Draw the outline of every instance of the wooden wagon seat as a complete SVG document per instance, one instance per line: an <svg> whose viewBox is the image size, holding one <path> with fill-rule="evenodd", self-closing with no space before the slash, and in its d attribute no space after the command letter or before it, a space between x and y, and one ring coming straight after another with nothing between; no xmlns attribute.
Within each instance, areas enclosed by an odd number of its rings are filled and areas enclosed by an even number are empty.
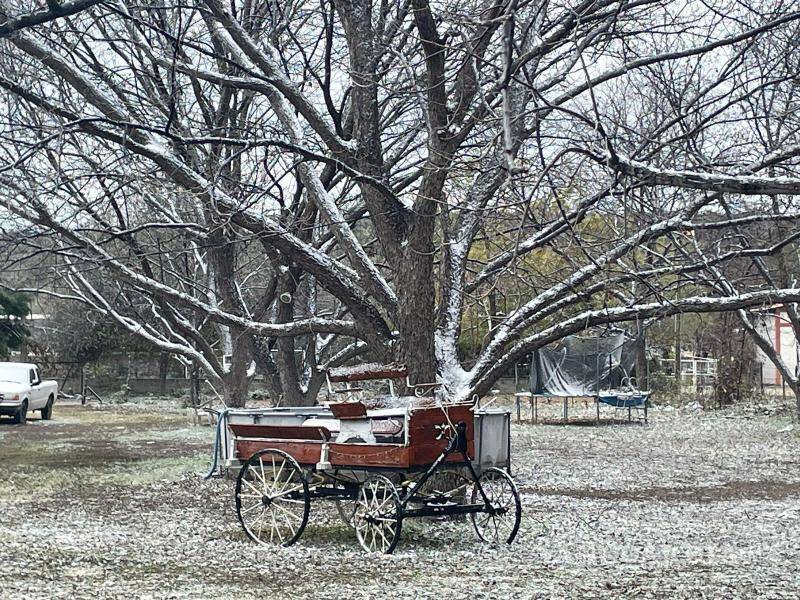
<svg viewBox="0 0 800 600"><path fill-rule="evenodd" d="M383 418L379 419L371 419L370 425L372 433L376 435L385 435L392 436L399 435L403 430L403 418ZM331 436L335 437L340 431L340 421L337 419L313 418L308 420L300 427L321 428L329 432Z"/></svg>
<svg viewBox="0 0 800 600"><path fill-rule="evenodd" d="M346 402L330 403L329 407L335 418L331 419L320 418L310 419L305 422L310 426L320 425L329 429L332 433L340 431L339 420L360 420L371 419L371 433L381 435L397 435L402 431L405 415L408 410L427 408L437 406L433 398L410 396L379 396L367 399Z"/></svg>

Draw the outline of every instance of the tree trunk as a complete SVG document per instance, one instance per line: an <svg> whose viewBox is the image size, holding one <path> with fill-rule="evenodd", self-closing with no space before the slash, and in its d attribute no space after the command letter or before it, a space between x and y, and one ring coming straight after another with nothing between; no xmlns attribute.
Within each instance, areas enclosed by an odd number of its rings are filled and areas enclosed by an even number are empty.
<svg viewBox="0 0 800 600"><path fill-rule="evenodd" d="M159 371L159 381L158 392L160 396L166 396L166 385L170 354L163 352L159 355L158 367Z"/></svg>
<svg viewBox="0 0 800 600"><path fill-rule="evenodd" d="M226 375L224 381L224 402L227 407L234 408L245 408L248 397L249 383L249 378L236 374L232 371Z"/></svg>
<svg viewBox="0 0 800 600"><path fill-rule="evenodd" d="M238 328L231 328L232 351L230 368L223 377L224 393L224 401L227 406L233 408L242 408L246 406L250 382L248 372L250 365L250 345L246 332Z"/></svg>
<svg viewBox="0 0 800 600"><path fill-rule="evenodd" d="M197 408L200 403L200 368L193 362L190 368L190 379L189 383L190 387L189 391L190 393L190 406L193 408Z"/></svg>
<svg viewBox="0 0 800 600"><path fill-rule="evenodd" d="M647 359L646 348L646 331L640 321L637 325L636 354L636 387L640 390L649 390Z"/></svg>
<svg viewBox="0 0 800 600"><path fill-rule="evenodd" d="M435 327L435 291L433 271L433 248L432 239L433 217L427 220L418 218L404 253L404 258L397 267L397 283L398 306L396 327L399 335L395 349L395 359L407 365L412 383L433 383L436 379L436 363L434 337Z"/></svg>
<svg viewBox="0 0 800 600"><path fill-rule="evenodd" d="M230 367L223 373L224 401L227 407L244 408L247 400L250 380L248 373L251 363L249 334L243 327L231 326L218 326L223 343L221 351L224 357L230 351ZM222 227L210 237L217 245L210 249L209 254L212 260L215 285L220 307L240 316L246 313L238 285L236 264L237 256L235 242L230 240Z"/></svg>
<svg viewBox="0 0 800 600"><path fill-rule="evenodd" d="M677 390L680 391L680 387L682 382L681 375L681 323L680 314L675 314L675 360L674 365Z"/></svg>

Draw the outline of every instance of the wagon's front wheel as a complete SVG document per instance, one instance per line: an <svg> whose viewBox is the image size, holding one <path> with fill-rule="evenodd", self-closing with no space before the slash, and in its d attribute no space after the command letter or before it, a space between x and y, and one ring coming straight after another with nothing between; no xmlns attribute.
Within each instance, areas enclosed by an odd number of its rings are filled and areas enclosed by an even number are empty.
<svg viewBox="0 0 800 600"><path fill-rule="evenodd" d="M382 475L374 475L365 480L360 486L353 519L353 523L359 543L368 552L392 553L399 541L402 523L402 508L397 490L392 482Z"/></svg>
<svg viewBox="0 0 800 600"><path fill-rule="evenodd" d="M521 503L515 483L508 473L500 469L490 468L482 473L473 487L471 503L476 504L484 503L485 511L471 514L472 521L478 536L482 541L494 543L512 543L519 529L521 518Z"/></svg>
<svg viewBox="0 0 800 600"><path fill-rule="evenodd" d="M237 516L246 534L253 540L259 543L270 543L288 546L296 542L302 534L308 519L310 504L308 484L298 463L289 455L283 451L272 449L265 449L253 455L242 468L237 479L235 494L235 501Z"/></svg>

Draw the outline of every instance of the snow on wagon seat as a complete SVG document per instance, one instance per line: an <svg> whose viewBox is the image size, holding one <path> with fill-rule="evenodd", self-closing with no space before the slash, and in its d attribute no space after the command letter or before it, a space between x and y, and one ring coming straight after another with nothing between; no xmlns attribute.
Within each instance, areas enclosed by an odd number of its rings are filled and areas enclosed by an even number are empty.
<svg viewBox="0 0 800 600"><path fill-rule="evenodd" d="M358 365L343 367L339 367L328 369L327 374L329 380L334 383L340 383L371 380L382 379L394 379L405 378L408 373L406 366L400 363L391 363L387 364L373 363L367 363Z"/></svg>

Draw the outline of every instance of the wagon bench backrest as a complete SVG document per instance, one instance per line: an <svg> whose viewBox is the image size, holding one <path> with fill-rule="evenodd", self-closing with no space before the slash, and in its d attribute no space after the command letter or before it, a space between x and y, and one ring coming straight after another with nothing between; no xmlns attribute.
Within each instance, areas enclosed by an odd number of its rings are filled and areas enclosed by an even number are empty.
<svg viewBox="0 0 800 600"><path fill-rule="evenodd" d="M349 383L359 381L387 379L398 379L407 377L408 371L405 365L397 363L393 363L384 365L375 363L376 364L367 364L350 367L330 368L327 373L328 379L331 383Z"/></svg>
<svg viewBox="0 0 800 600"><path fill-rule="evenodd" d="M395 390L392 379L407 378L408 372L406 366L400 363L381 364L377 363L370 363L353 366L328 369L326 375L328 390L329 394L347 394L352 398L351 394L363 392L363 388L350 386L355 382L371 380L385 380L389 382L390 395L394 396ZM333 383L345 384L343 388L334 389Z"/></svg>

